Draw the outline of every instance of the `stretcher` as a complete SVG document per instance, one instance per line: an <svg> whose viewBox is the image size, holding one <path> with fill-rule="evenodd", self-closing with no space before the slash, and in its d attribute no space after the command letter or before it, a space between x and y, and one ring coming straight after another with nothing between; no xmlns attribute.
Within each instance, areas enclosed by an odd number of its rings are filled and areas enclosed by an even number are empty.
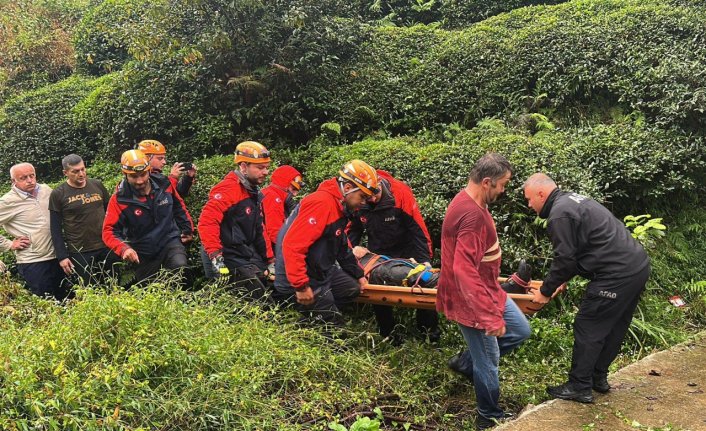
<svg viewBox="0 0 706 431"><path fill-rule="evenodd" d="M416 286L412 287L396 286L373 284L368 284L364 292L360 294L356 301L362 303L411 308L436 310L436 288L427 288ZM533 315L540 310L545 305L532 302L533 295L530 293L525 294L513 293L508 293L508 295L518 306L523 313L529 316ZM530 291L540 288L542 283L539 281L529 281ZM507 278L498 278L499 283L507 282Z"/></svg>

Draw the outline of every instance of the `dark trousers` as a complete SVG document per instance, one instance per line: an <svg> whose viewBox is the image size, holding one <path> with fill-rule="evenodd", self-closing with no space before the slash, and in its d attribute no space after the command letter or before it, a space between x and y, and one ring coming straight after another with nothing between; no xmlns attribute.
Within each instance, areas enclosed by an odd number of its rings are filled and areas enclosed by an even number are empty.
<svg viewBox="0 0 706 431"><path fill-rule="evenodd" d="M179 239L175 239L167 244L158 255L149 257L145 256L139 256L141 262L134 266L134 277L130 285L132 285L144 280L158 273L160 269L176 270L188 267L188 261L185 249L183 245Z"/></svg>
<svg viewBox="0 0 706 431"><path fill-rule="evenodd" d="M60 301L65 299L67 295L67 291L63 286L63 280L65 275L59 264L57 259L50 260L32 263L25 263L17 264L17 268L20 275L25 281L26 287L34 294L41 297L50 296Z"/></svg>
<svg viewBox="0 0 706 431"><path fill-rule="evenodd" d="M571 370L569 374L569 380L577 390L589 389L592 387L594 377L603 377L607 375L609 366L617 356L632 319L633 315L650 274L649 266L635 276L618 279L591 281L588 285L574 322L574 343Z"/></svg>
<svg viewBox="0 0 706 431"><path fill-rule="evenodd" d="M276 299L285 302L294 304L295 309L302 313L307 318L317 322L338 325L343 324L343 320L339 309L344 305L352 302L360 295L360 285L356 279L338 267L334 267L327 283L318 287L314 288L315 303L308 305L303 305L296 302L296 298L293 292L285 292L279 291L275 293Z"/></svg>
<svg viewBox="0 0 706 431"><path fill-rule="evenodd" d="M393 307L384 305L374 305L373 308L380 333L384 337L390 336L395 328L396 324ZM417 329L423 334L430 334L434 332L438 332L438 313L434 310L417 309L415 312L416 324Z"/></svg>
<svg viewBox="0 0 706 431"><path fill-rule="evenodd" d="M266 283L267 283L263 270L254 264L249 264L236 267L228 266L231 273L229 281L233 288L236 294L248 300L262 302L267 302L269 299L267 293Z"/></svg>
<svg viewBox="0 0 706 431"><path fill-rule="evenodd" d="M115 253L106 248L84 252L70 253L70 259L72 260L77 276L83 281L84 285L99 285L104 284L106 280L117 275L117 265L120 259Z"/></svg>

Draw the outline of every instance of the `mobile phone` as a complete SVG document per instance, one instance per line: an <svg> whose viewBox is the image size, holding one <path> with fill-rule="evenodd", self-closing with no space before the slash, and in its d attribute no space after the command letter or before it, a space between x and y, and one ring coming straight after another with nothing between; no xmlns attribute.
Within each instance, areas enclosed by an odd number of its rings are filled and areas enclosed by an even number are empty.
<svg viewBox="0 0 706 431"><path fill-rule="evenodd" d="M190 162L183 162L181 167L185 170L191 170L193 168L193 164Z"/></svg>

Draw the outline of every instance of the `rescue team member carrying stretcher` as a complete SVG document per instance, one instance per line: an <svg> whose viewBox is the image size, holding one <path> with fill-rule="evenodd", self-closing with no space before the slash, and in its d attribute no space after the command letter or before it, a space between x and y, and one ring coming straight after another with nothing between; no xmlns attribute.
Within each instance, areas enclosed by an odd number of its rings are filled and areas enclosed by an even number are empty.
<svg viewBox="0 0 706 431"><path fill-rule="evenodd" d="M168 179L151 177L149 159L140 150L128 150L121 156L121 168L125 176L110 199L103 226L102 237L106 246L125 261L135 264L134 284L158 272L161 267L171 270L187 267L187 257L183 243L187 243L193 240L193 223L184 203Z"/></svg>
<svg viewBox="0 0 706 431"><path fill-rule="evenodd" d="M367 234L367 248L374 253L380 254L395 258L411 258L429 267L433 252L431 239L412 190L404 183L394 178L386 171L376 170L379 181L379 191L358 211L354 214L348 232L351 244L355 246L360 246L363 235ZM417 309L416 314L416 326L420 333L431 342L439 342L440 332L438 325L438 314L433 310ZM383 337L392 337L393 343L398 344L402 342L401 334L392 334L396 326L392 307L383 305L374 305L373 307L380 332ZM358 258L360 253L354 247L354 253Z"/></svg>
<svg viewBox="0 0 706 431"><path fill-rule="evenodd" d="M524 193L529 206L542 218L547 219L547 230L554 248L554 255L549 272L540 290L536 291L534 301L543 304L549 302L556 289L577 275L587 278L589 282L574 321L574 343L571 368L567 382L561 385L546 388L552 397L587 403L593 402L592 389L603 394L611 389L607 379L608 368L617 356L650 273L650 260L642 245L633 238L623 223L606 208L592 199L575 193L561 191L553 180L543 173L531 175L524 185Z"/></svg>
<svg viewBox="0 0 706 431"><path fill-rule="evenodd" d="M361 267L352 252L345 229L353 212L360 209L364 203L378 192L378 179L375 170L363 161L354 160L345 164L337 177L322 182L316 192L305 197L287 220L280 232L277 241L275 291L275 297L282 302L295 302L295 308L315 320L340 326L344 322L338 310L341 305L351 302L364 290L367 283Z"/></svg>
<svg viewBox="0 0 706 431"><path fill-rule="evenodd" d="M270 160L270 152L262 145L253 141L247 141L237 144L234 161L237 169L226 175L224 179L211 189L208 200L203 208L199 219L198 226L203 246L210 259L215 273L229 276L239 293L250 299L259 300L265 298L266 269L273 256L268 252L263 231L263 223L259 187L265 180L269 172Z"/></svg>

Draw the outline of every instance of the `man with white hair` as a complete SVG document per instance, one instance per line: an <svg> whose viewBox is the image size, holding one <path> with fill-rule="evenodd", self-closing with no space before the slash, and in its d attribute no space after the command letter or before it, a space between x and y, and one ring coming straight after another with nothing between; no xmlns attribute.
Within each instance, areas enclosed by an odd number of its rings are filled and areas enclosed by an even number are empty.
<svg viewBox="0 0 706 431"><path fill-rule="evenodd" d="M66 296L66 292L61 286L64 275L56 258L51 239L50 226L49 203L51 188L45 184L37 184L34 166L28 163L20 163L11 167L10 172L12 189L0 198L0 225L14 240L0 236L0 252L11 250L16 254L18 272L24 279L29 290L39 296L52 296L58 300L63 300Z"/></svg>

